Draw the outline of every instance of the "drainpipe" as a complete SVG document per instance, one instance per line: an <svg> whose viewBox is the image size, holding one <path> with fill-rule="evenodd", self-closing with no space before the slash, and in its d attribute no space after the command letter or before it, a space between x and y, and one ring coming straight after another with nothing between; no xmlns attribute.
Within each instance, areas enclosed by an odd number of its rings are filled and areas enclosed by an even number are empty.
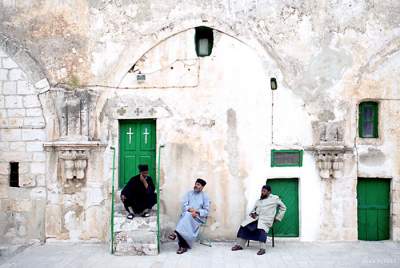
<svg viewBox="0 0 400 268"><path fill-rule="evenodd" d="M115 161L115 147L111 146L110 148L113 152L112 169L112 191L111 210L111 221L110 225L111 231L110 229L111 235L111 254L115 253L114 252L114 196L115 192L114 187L114 179Z"/></svg>
<svg viewBox="0 0 400 268"><path fill-rule="evenodd" d="M159 147L158 154L158 159L157 178L156 184L157 194L157 243L158 253L160 253L160 235L161 237L160 230L160 176L160 165L161 153L161 149L164 148L164 145L160 145Z"/></svg>

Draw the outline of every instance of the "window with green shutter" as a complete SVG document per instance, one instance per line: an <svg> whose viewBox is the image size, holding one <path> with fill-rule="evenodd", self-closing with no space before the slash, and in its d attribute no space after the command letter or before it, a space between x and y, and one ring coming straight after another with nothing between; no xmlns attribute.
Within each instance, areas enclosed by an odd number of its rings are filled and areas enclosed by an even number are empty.
<svg viewBox="0 0 400 268"><path fill-rule="evenodd" d="M303 152L302 150L271 150L271 167L300 167L302 166L302 162Z"/></svg>
<svg viewBox="0 0 400 268"><path fill-rule="evenodd" d="M370 102L363 102L359 104L359 137L364 138L378 138L378 103L369 101Z"/></svg>

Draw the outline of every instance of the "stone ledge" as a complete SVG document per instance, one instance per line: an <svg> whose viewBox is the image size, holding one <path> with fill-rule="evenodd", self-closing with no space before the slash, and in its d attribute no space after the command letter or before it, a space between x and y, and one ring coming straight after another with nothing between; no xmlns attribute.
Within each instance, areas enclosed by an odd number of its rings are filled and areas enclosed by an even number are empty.
<svg viewBox="0 0 400 268"><path fill-rule="evenodd" d="M99 141L82 141L78 142L74 141L56 141L54 142L44 142L43 145L46 148L57 148L67 150L72 149L70 148L76 149L87 148L106 147L107 145L102 143Z"/></svg>
<svg viewBox="0 0 400 268"><path fill-rule="evenodd" d="M121 243L117 245L116 245L115 249L114 254L118 256L126 256L139 255L137 256L146 255L153 256L158 254L157 244L147 244L125 243Z"/></svg>
<svg viewBox="0 0 400 268"><path fill-rule="evenodd" d="M133 230L131 231L125 231L115 232L115 240L117 245L125 243L132 244L157 244L157 233L152 231L138 230Z"/></svg>
<svg viewBox="0 0 400 268"><path fill-rule="evenodd" d="M143 230L151 231L156 232L157 230L157 216L155 215L150 215L152 216L146 218L140 217L136 217L131 220L122 215L115 215L114 218L114 232L128 231Z"/></svg>

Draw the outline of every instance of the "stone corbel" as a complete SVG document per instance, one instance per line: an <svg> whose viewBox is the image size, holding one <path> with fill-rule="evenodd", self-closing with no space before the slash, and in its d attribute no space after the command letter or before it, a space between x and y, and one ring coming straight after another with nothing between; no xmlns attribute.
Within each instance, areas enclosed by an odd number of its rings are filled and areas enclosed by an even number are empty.
<svg viewBox="0 0 400 268"><path fill-rule="evenodd" d="M333 145L320 145L308 148L305 150L314 151L317 166L319 170L319 174L322 179L338 178L343 176L344 171L344 154L347 152L352 152L352 148L347 147L343 146Z"/></svg>
<svg viewBox="0 0 400 268"><path fill-rule="evenodd" d="M81 187L86 184L86 173L88 165L89 155L90 151L96 148L101 147L105 147L105 145L97 142L87 142L73 143L62 141L52 142L43 144L47 151L53 151L57 153L58 163L58 174L59 180L65 193L74 193L80 191Z"/></svg>

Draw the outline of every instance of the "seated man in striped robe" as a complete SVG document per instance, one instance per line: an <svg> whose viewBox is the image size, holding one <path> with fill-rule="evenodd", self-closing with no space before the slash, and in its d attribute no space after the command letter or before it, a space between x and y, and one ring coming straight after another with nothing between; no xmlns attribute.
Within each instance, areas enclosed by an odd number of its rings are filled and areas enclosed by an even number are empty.
<svg viewBox="0 0 400 268"><path fill-rule="evenodd" d="M178 238L178 247L177 254L181 254L185 252L190 248L191 248L193 243L196 239L199 233L200 225L205 223L206 219L208 215L210 205L210 201L208 196L203 190L204 186L206 185L206 181L200 178L196 180L193 190L188 192L185 196L182 203L182 213L175 230L174 233L170 234L169 237L172 241Z"/></svg>

